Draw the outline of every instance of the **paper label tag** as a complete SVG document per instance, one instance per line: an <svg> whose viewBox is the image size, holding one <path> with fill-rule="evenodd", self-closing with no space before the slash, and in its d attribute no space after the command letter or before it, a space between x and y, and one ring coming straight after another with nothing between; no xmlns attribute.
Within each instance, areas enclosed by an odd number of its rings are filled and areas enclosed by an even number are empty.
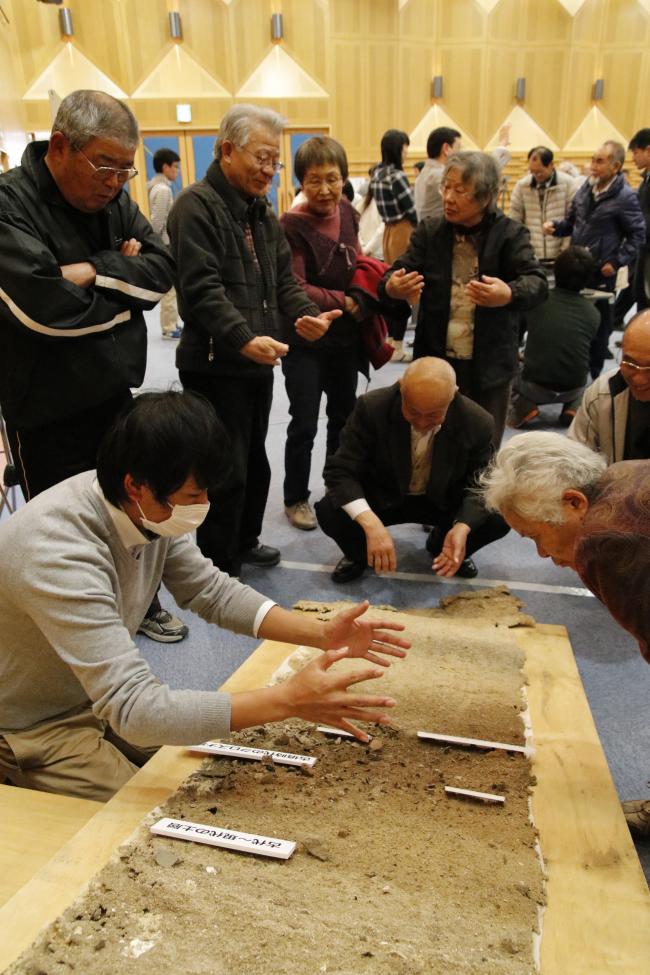
<svg viewBox="0 0 650 975"><path fill-rule="evenodd" d="M328 726L317 726L318 731L327 735L357 740L353 734L347 731Z"/></svg>
<svg viewBox="0 0 650 975"><path fill-rule="evenodd" d="M266 758L271 758L275 763L298 766L315 766L317 757L242 746L234 743L214 741L209 741L195 746L189 746L189 750L223 757L245 759L261 761Z"/></svg>
<svg viewBox="0 0 650 975"><path fill-rule="evenodd" d="M450 795L463 797L492 803L501 804L505 804L505 798L502 796L477 791L445 786L445 792Z"/></svg>
<svg viewBox="0 0 650 975"><path fill-rule="evenodd" d="M472 747L489 750L503 750L512 752L527 753L530 751L524 746L505 743L432 733L422 731L418 731L416 736L422 739L437 741L446 744L457 745L463 747Z"/></svg>
<svg viewBox="0 0 650 975"><path fill-rule="evenodd" d="M150 827L151 832L157 835L215 846L227 849L282 859L288 859L296 849L296 842L272 837L246 833L235 830L169 818L163 818Z"/></svg>

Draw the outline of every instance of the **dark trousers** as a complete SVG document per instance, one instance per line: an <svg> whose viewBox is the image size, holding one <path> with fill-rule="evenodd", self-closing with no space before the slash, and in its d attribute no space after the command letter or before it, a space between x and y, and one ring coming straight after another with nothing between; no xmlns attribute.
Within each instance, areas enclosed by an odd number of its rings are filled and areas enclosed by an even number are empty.
<svg viewBox="0 0 650 975"><path fill-rule="evenodd" d="M73 416L37 428L25 429L7 423L7 432L14 463L24 496L27 501L48 488L72 476L95 468L98 447L104 435L124 405L131 400L131 392L127 391Z"/></svg>
<svg viewBox="0 0 650 975"><path fill-rule="evenodd" d="M340 433L356 402L357 372L355 348L327 351L293 348L282 361L291 418L287 431L285 459L284 504L289 506L308 499L312 449L317 430L318 418L322 393L326 394L327 429L326 456L330 457L338 447Z"/></svg>
<svg viewBox="0 0 650 975"><path fill-rule="evenodd" d="M613 325L612 305L606 300L597 300L595 304L601 319L597 333L590 346L590 373L593 380L597 379L601 372L609 350L609 340Z"/></svg>
<svg viewBox="0 0 650 975"><path fill-rule="evenodd" d="M472 361L468 360L449 358L449 362L455 370L460 393L471 399L493 416L494 426L493 444L496 451L499 447L504 433L510 397L511 381L507 382L486 390L479 389L472 375Z"/></svg>
<svg viewBox="0 0 650 975"><path fill-rule="evenodd" d="M230 438L230 453L223 463L229 463L229 471L222 486L210 495L211 506L207 517L197 531L197 542L201 552L223 571L238 576L241 566L241 553L255 546L259 540L270 483L270 468L265 447L273 389L273 376L270 368L266 376L247 378L213 376L185 371L179 373L184 388L193 390L205 396L213 405Z"/></svg>
<svg viewBox="0 0 650 975"><path fill-rule="evenodd" d="M406 496L400 506L384 509L372 508L385 526L408 523L434 525L434 541L432 557L439 553L446 534L452 526L456 512L439 511L425 496ZM334 506L329 496L325 495L314 507L322 531L336 542L346 557L352 561L367 563L367 551L365 533L359 524L351 519L343 509ZM466 548L466 558L488 544L504 536L510 530L499 514L489 514L483 524L469 533Z"/></svg>

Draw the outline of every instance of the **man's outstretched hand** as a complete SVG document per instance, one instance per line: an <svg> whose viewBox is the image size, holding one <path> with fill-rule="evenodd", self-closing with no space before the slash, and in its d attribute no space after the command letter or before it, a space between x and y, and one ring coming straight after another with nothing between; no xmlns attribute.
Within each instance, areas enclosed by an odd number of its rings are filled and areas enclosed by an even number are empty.
<svg viewBox="0 0 650 975"><path fill-rule="evenodd" d="M344 656L364 658L383 667L389 666L389 661L379 654L401 658L406 657L406 652L411 646L410 642L394 634L404 630L404 625L377 618L362 618L368 608L369 602L365 601L357 605L340 611L334 617L323 624L324 633L321 647L324 651L345 648Z"/></svg>

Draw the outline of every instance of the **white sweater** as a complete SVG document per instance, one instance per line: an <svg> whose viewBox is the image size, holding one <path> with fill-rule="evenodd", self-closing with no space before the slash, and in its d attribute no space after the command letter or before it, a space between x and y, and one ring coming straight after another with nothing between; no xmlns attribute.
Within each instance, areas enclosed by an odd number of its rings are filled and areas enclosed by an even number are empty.
<svg viewBox="0 0 650 975"><path fill-rule="evenodd" d="M89 705L121 737L138 746L193 743L229 734L230 697L224 693L169 689L154 676L132 639L162 580L182 608L194 611L204 619L237 632L253 635L254 620L267 598L216 569L210 560L203 557L189 534L177 539L161 538L134 548L125 548L102 497L92 488L96 472L87 472L64 481L36 497L0 526L0 731L18 730Z"/></svg>

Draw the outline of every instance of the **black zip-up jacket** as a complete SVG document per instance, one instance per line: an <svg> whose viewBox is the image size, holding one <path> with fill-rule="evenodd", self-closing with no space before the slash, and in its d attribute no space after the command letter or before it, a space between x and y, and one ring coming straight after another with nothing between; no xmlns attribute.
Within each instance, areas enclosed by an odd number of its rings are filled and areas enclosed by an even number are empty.
<svg viewBox="0 0 650 975"><path fill-rule="evenodd" d="M292 274L290 247L275 215L263 199L246 200L226 179L218 161L213 161L203 179L185 190L178 196L168 218L168 230L177 267L177 286L180 314L185 323L175 362L180 370L242 378L267 375L273 367L256 363L240 353L240 349L257 336L267 335L282 342L281 314L293 320L304 315L318 316L320 312L307 296ZM244 233L247 223L251 226L261 270L259 274Z"/></svg>
<svg viewBox="0 0 650 975"><path fill-rule="evenodd" d="M506 307L475 307L473 356L471 363L473 380L478 389L485 390L502 385L514 377L518 366L519 313L542 302L548 294L547 278L534 254L528 230L498 211L486 215L479 230L478 261L478 274L499 278L507 283L512 291L512 301ZM409 271L419 271L424 277L424 289L421 296L414 346L414 357L434 356L446 359L446 341L450 310L453 239L454 225L441 218L426 218L419 223L411 238L408 249L390 268L379 287L382 300L391 301L385 292L385 283L392 273L402 267Z"/></svg>
<svg viewBox="0 0 650 975"><path fill-rule="evenodd" d="M146 328L142 312L153 307L172 286L174 267L168 250L124 189L106 208L94 215L83 214L65 201L43 161L49 143L37 141L27 146L20 166L0 176L0 402L6 420L17 429L35 428L72 416L141 384L146 367ZM88 260L96 269L96 282L91 288L81 288L62 278L59 266ZM133 237L143 245L138 257L124 257L120 252L121 243Z"/></svg>

